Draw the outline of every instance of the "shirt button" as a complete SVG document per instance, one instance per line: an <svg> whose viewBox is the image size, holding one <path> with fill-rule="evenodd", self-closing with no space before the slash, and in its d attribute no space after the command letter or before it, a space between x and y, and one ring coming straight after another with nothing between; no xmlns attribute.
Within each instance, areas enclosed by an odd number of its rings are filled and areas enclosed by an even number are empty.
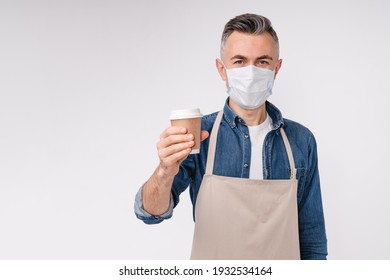
<svg viewBox="0 0 390 280"><path fill-rule="evenodd" d="M248 134L245 134L244 137L247 138L249 137Z"/></svg>
<svg viewBox="0 0 390 280"><path fill-rule="evenodd" d="M244 166L244 168L248 168L249 165L246 163L242 166Z"/></svg>

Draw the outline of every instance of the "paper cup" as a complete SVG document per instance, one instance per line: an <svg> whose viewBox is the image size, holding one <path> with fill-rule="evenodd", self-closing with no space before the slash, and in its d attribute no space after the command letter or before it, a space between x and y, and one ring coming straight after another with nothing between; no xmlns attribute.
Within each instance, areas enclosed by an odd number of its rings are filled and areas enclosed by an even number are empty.
<svg viewBox="0 0 390 280"><path fill-rule="evenodd" d="M200 109L196 108L197 109L189 109L177 110L171 111L170 116L171 125L174 126L183 127L187 128L187 133L194 135L194 140L195 144L192 148L191 154L196 154L200 153L200 147L201 125L201 120L203 115L201 114Z"/></svg>

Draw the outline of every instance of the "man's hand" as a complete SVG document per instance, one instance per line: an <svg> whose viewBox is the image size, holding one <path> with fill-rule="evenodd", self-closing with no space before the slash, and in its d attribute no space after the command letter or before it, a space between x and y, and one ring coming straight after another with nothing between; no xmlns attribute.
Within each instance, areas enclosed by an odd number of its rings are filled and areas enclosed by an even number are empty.
<svg viewBox="0 0 390 280"><path fill-rule="evenodd" d="M152 215L160 215L166 212L169 206L172 185L174 177L178 172L180 164L190 153L191 149L194 145L194 136L190 134L186 134L188 129L181 127L175 127L171 126L162 133L157 144L158 154L161 162L149 180L145 183L142 194L143 208ZM210 134L206 131L201 131L201 141L207 138Z"/></svg>
<svg viewBox="0 0 390 280"><path fill-rule="evenodd" d="M161 135L157 145L158 154L160 161L158 176L165 177L167 176L170 177L174 176L178 173L180 164L190 153L191 149L194 145L194 136L191 134L187 134L187 129L183 127L179 127L171 126L164 130L164 131ZM201 133L201 141L205 140L209 136L208 132L203 130Z"/></svg>

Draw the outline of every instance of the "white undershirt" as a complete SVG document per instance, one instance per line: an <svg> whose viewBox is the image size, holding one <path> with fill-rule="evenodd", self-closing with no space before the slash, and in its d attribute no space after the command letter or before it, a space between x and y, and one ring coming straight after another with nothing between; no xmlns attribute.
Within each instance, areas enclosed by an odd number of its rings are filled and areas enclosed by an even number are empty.
<svg viewBox="0 0 390 280"><path fill-rule="evenodd" d="M262 161L263 144L266 136L268 132L272 131L272 121L267 113L266 120L259 125L253 126L248 126L250 139L251 143L251 157L250 170L249 179L258 179L263 180L263 159Z"/></svg>

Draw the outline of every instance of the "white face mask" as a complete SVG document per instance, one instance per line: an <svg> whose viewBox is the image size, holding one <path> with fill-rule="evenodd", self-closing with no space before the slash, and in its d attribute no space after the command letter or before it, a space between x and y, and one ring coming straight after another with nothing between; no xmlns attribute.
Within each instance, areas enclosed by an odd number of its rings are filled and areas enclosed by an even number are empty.
<svg viewBox="0 0 390 280"><path fill-rule="evenodd" d="M249 66L229 69L225 67L228 81L228 86L227 93L242 109L255 109L260 107L272 93L272 89L274 81L275 72L276 71L250 65Z"/></svg>

